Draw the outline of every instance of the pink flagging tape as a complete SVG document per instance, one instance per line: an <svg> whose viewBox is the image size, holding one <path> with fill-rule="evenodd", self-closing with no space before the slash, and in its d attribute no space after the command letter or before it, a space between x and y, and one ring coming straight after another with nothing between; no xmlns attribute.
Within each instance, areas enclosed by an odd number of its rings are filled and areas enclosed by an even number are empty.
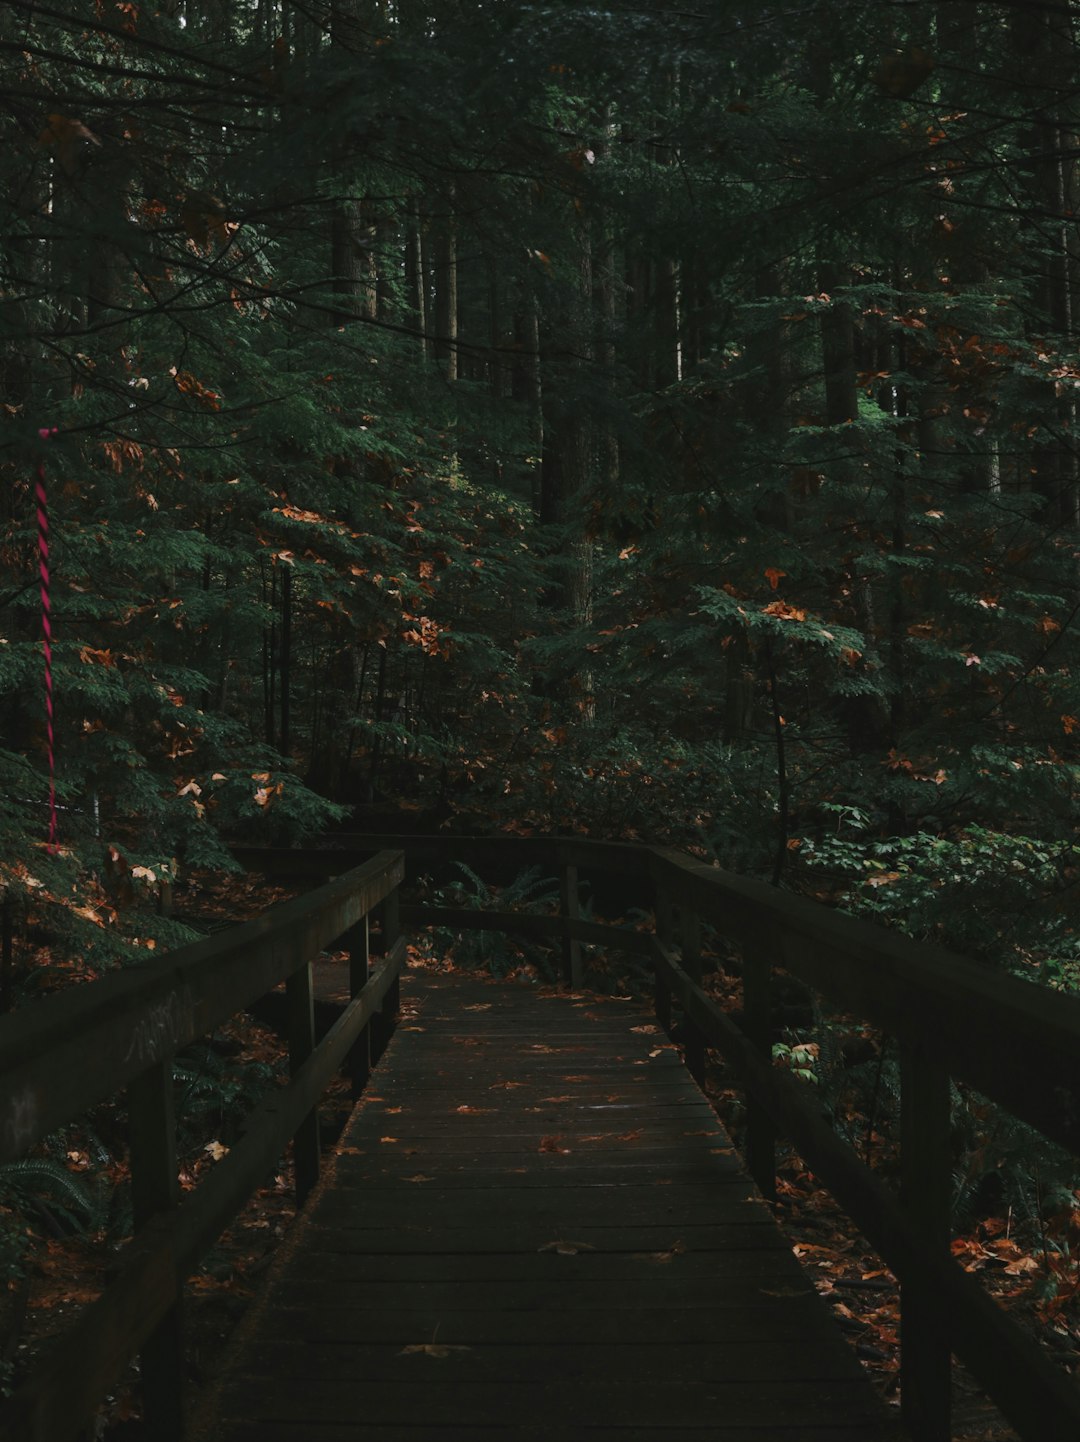
<svg viewBox="0 0 1080 1442"><path fill-rule="evenodd" d="M49 563L49 533L45 467L44 458L38 461L35 492L36 498L44 664L47 749L49 773L49 820L48 851L54 855L58 849L55 777L55 750L52 663L52 636ZM56 433L56 428L40 428L38 434L43 443Z"/></svg>

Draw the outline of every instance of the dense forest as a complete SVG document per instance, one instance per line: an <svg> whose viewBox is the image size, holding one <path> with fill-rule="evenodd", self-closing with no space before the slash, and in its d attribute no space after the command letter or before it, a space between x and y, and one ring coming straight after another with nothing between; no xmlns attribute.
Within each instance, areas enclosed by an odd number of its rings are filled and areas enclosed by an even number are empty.
<svg viewBox="0 0 1080 1442"><path fill-rule="evenodd" d="M1080 963L1069 898L1076 872L1078 462L1076 17L1071 3L580 5L389 6L384 0L92 0L3 7L0 366L4 496L0 533L0 880L11 911L31 910L57 941L56 959L96 968L179 937L152 903L183 867L227 864L230 839L292 840L406 810L415 828L554 830L688 845L708 857L1067 985ZM37 490L47 506L51 675L44 678ZM55 762L56 845L48 805Z"/></svg>
<svg viewBox="0 0 1080 1442"><path fill-rule="evenodd" d="M186 879L237 873L236 844L292 845L342 831L551 834L666 844L1066 991L1080 988L1080 436L1080 7L1071 0L631 4L349 0L15 0L0 9L0 1011L169 949L196 934L168 900ZM997 1133L967 1101L969 1216L999 1211L1004 1241L1040 1239L1044 1322L1080 1297L1076 1171L1021 1127ZM870 1158L884 1071L872 1042L864 1109L848 1128ZM812 1047L791 1035L778 1051L812 1081ZM0 1270L26 1246L4 1206Z"/></svg>

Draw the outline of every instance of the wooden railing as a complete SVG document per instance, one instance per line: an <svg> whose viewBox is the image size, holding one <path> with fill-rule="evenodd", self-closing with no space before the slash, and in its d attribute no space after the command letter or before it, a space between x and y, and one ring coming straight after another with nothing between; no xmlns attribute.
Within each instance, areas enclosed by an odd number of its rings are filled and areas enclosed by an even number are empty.
<svg viewBox="0 0 1080 1442"><path fill-rule="evenodd" d="M1075 1442L1080 1435L1080 1390L953 1260L950 1252L952 1175L950 1081L965 1082L1072 1153L1080 1156L1080 998L1051 991L975 962L669 850L570 839L341 836L337 852L243 853L252 868L324 875L381 845L401 849L414 873L462 859L478 870L541 865L560 878L561 912L544 916L403 904L403 923L548 935L560 943L565 980L576 987L583 981L581 944L591 942L648 955L655 969L657 1014L670 1027L673 1001L680 1009L687 1064L700 1073L707 1047L717 1050L738 1071L747 1099L746 1162L764 1194L775 1195L775 1137L785 1135L901 1281L902 1416L917 1442L950 1442L950 1355L958 1355L1023 1438L1038 1442ZM901 1182L899 1196L832 1130L809 1087L772 1063L773 971L780 968L897 1039L901 1061ZM620 877L633 886L637 905L653 905L656 921L653 935L586 922L579 917L579 873ZM743 956L744 1004L741 1027L702 990L701 923L738 942Z"/></svg>
<svg viewBox="0 0 1080 1442"><path fill-rule="evenodd" d="M183 1365L181 1304L185 1280L293 1141L298 1198L301 1203L317 1179L319 1166L318 1101L336 1073L347 1069L356 1092L364 1083L396 1013L405 946L399 929L398 888L405 872L401 852L380 848L377 856L304 897L272 908L257 920L0 1019L0 1163L18 1159L36 1142L109 1097L127 1092L135 1232L105 1293L85 1309L20 1390L0 1407L2 1442L70 1442L136 1353L140 1354L148 1435L166 1442L183 1434ZM173 1057L283 981L287 992L290 1081L267 1095L247 1119L244 1136L180 1204L173 1110ZM335 941L349 951L351 1002L318 1045L314 1035L311 961ZM379 907L381 965L369 980L369 916Z"/></svg>

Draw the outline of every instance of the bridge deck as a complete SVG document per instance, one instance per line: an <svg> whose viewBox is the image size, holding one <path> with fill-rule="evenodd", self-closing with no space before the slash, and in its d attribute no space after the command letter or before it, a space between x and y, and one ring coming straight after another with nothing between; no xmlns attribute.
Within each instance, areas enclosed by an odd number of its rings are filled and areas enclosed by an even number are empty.
<svg viewBox="0 0 1080 1442"><path fill-rule="evenodd" d="M515 984L410 972L403 992L406 1014L234 1357L210 1433L216 1442L347 1442L602 1437L625 1442L709 1436L723 1442L877 1442L898 1435L739 1163L720 1125L666 1039L623 1002L542 996Z"/></svg>

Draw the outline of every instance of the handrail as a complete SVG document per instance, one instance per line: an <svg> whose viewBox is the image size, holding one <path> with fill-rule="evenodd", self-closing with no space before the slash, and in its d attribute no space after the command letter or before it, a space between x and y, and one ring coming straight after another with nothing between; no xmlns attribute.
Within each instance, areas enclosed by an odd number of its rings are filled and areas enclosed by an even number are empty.
<svg viewBox="0 0 1080 1442"><path fill-rule="evenodd" d="M347 1065L356 1089L363 1084L398 1006L398 981L406 957L397 902L405 865L400 851L387 850L321 889L273 908L255 921L0 1019L0 1085L6 1108L0 1132L0 1160L17 1156L42 1136L127 1086L136 1235L122 1254L114 1279L100 1298L87 1307L14 1396L0 1407L1 1442L69 1442L136 1351L142 1350L144 1401L155 1438L172 1439L181 1435L183 1362L179 1311L185 1278L269 1172L292 1138L300 1203L318 1178L319 1144L316 1105L334 1075ZM245 1134L193 1193L178 1205L171 1063L176 1052L284 980L289 1004L290 1082L270 1092L247 1119ZM350 1003L327 1035L315 1045L310 963L319 950L343 937L350 954ZM383 960L374 978L368 979L368 916L381 903Z"/></svg>
<svg viewBox="0 0 1080 1442"><path fill-rule="evenodd" d="M403 909L413 927L434 924L560 937L565 980L576 987L582 980L582 940L652 954L658 1015L670 1027L672 998L681 1005L687 1064L700 1072L706 1046L715 1047L737 1066L747 1097L747 1163L764 1194L775 1195L775 1132L785 1133L902 1281L902 1419L919 1442L949 1442L950 1353L959 1355L1025 1440L1072 1442L1080 1435L1080 1392L950 1256L950 1079L965 1081L1069 1150L1080 1155L1080 997L1063 995L930 944L926 944L668 849L565 838L340 835L332 849L281 855L242 853L254 870L296 864L322 876L383 844L393 844L413 866L467 858L475 865L547 865L560 873L561 904L559 916L408 905ZM772 1066L771 972L780 967L899 1039L901 1062L901 1194L897 1197L830 1128L806 1087ZM641 886L641 905L653 900L657 930L653 937L578 919L578 869L628 877ZM700 926L703 919L740 943L743 952L744 1012L741 1030L703 991L701 981Z"/></svg>

